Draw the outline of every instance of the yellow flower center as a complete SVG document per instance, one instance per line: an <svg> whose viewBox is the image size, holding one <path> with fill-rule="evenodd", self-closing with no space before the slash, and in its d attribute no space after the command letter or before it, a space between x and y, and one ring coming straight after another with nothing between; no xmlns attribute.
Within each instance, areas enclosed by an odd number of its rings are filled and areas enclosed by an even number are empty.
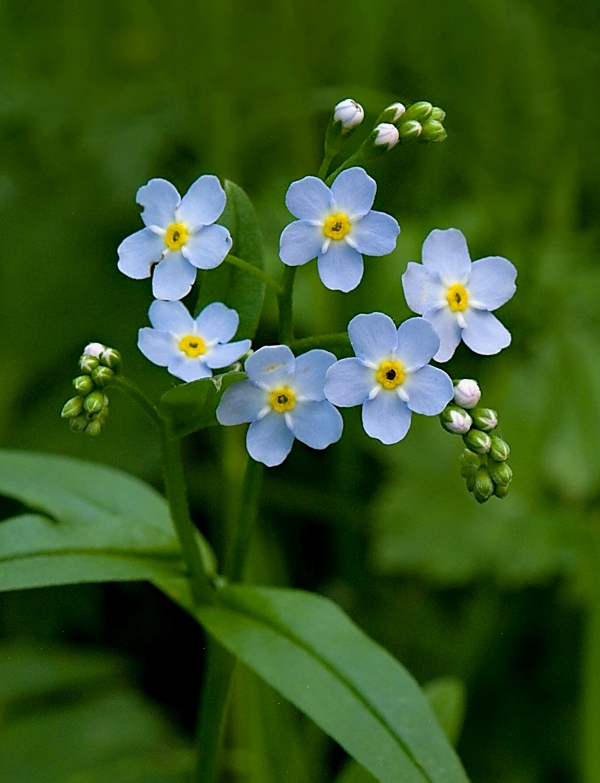
<svg viewBox="0 0 600 783"><path fill-rule="evenodd" d="M376 380L386 389L391 390L403 383L405 379L405 375L403 367L400 362L387 360L381 363L376 373Z"/></svg>
<svg viewBox="0 0 600 783"><path fill-rule="evenodd" d="M457 283L448 288L446 296L450 308L454 311L462 311L466 309L468 305L468 300L469 296L467 291L461 284Z"/></svg>
<svg viewBox="0 0 600 783"><path fill-rule="evenodd" d="M181 223L174 223L169 225L166 231L164 238L165 244L172 250L176 250L182 247L187 242L188 236L188 232L186 226Z"/></svg>
<svg viewBox="0 0 600 783"><path fill-rule="evenodd" d="M185 353L189 357L194 358L205 353L206 351L206 346L204 341L201 337L193 335L189 335L182 338L179 344L179 349Z"/></svg>
<svg viewBox="0 0 600 783"><path fill-rule="evenodd" d="M269 403L274 410L281 413L291 410L295 407L295 394L289 387L281 387L271 392L269 396Z"/></svg>
<svg viewBox="0 0 600 783"><path fill-rule="evenodd" d="M327 218L323 227L323 233L331 239L340 240L349 233L351 228L350 223L346 215L342 213L331 215Z"/></svg>

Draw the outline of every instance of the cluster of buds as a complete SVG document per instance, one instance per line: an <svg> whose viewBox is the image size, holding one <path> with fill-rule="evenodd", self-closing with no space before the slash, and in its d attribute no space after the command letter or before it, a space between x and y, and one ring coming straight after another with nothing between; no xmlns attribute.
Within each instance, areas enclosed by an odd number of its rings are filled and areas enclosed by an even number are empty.
<svg viewBox="0 0 600 783"><path fill-rule="evenodd" d="M69 420L71 429L75 432L83 432L90 437L97 437L101 432L109 412L109 401L104 389L113 381L115 374L119 372L122 362L119 352L98 343L90 343L85 349L79 360L79 367L82 374L77 376L72 382L77 395L66 402L61 412L62 417Z"/></svg>
<svg viewBox="0 0 600 783"><path fill-rule="evenodd" d="M454 404L448 405L440 415L442 426L449 432L462 435L466 448L461 457L461 475L466 479L467 487L479 503L484 503L493 495L502 498L506 496L514 474L507 461L510 451L508 444L493 432L498 425L498 416L495 410L479 406L481 394L478 384L474 380L464 379L454 383Z"/></svg>
<svg viewBox="0 0 600 783"><path fill-rule="evenodd" d="M418 101L405 108L400 104L393 104L384 111L382 118L386 119L389 112L390 120L397 128L400 142L405 143L416 140L423 142L440 142L445 140L447 136L443 123L446 114L441 108L437 107L426 101ZM395 116L391 119L393 111Z"/></svg>

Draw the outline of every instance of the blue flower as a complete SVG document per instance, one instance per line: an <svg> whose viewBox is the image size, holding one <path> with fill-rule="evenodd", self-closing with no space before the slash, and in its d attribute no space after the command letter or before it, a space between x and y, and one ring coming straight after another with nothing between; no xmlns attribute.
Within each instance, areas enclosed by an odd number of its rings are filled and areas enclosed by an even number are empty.
<svg viewBox="0 0 600 783"><path fill-rule="evenodd" d="M229 342L236 333L239 323L239 314L218 301L205 307L194 320L183 303L155 300L150 307L148 316L154 328L144 327L139 330L138 347L149 360L160 366L165 366L172 375L188 382L212 376L213 369L226 367L241 358L250 349L251 341L247 339L235 342Z"/></svg>
<svg viewBox="0 0 600 783"><path fill-rule="evenodd" d="M325 372L337 360L333 353L315 348L296 358L288 346L263 346L246 360L245 369L250 377L231 386L224 393L216 413L218 421L225 426L250 422L246 438L247 449L253 459L270 467L281 464L290 452L295 438L315 449L323 449L341 438L343 424L340 412L324 397Z"/></svg>
<svg viewBox="0 0 600 783"><path fill-rule="evenodd" d="M376 191L376 183L362 168L352 167L340 173L329 189L318 177L308 176L291 184L286 195L286 204L289 210L298 220L290 224L283 230L280 240L280 258L287 266L303 265L317 256L320 279L327 288L347 292L357 287L363 275L363 254L378 256L388 254L394 249L400 229L396 220L388 214L371 210Z"/></svg>
<svg viewBox="0 0 600 783"><path fill-rule="evenodd" d="M439 340L431 325L422 318L411 318L401 324L398 329L386 314L376 313L356 315L349 323L347 332L357 357L342 359L328 369L326 378L325 397L335 405L343 407L362 405L362 420L366 434L386 444L393 444L404 438L410 426L412 412L431 416L439 414L453 397L453 383L445 371L427 365L439 346Z"/></svg>
<svg viewBox="0 0 600 783"><path fill-rule="evenodd" d="M505 258L496 256L486 257L471 263L465 237L459 230L451 228L446 230L433 230L424 241L422 252L423 265L410 262L402 278L404 292L410 309L421 315L431 323L440 339L440 348L434 357L435 361L444 362L452 357L461 339L474 352L485 355L496 354L511 343L511 334L491 312L507 302L516 290L515 281L517 272L513 264Z"/></svg>
<svg viewBox="0 0 600 783"><path fill-rule="evenodd" d="M227 229L215 223L223 211L226 201L226 194L215 175L203 175L194 182L182 200L174 185L163 179L153 179L137 191L136 201L144 207L141 217L146 227L123 240L118 249L120 271L134 279L148 279L155 265L152 283L153 295L159 300L179 300L189 293L196 278L197 269L212 269L221 264L232 246L232 239Z"/></svg>

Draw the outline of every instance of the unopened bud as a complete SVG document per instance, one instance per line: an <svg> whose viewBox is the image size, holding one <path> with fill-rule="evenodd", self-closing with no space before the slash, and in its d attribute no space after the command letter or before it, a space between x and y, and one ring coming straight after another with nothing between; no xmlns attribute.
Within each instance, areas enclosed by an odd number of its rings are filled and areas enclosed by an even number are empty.
<svg viewBox="0 0 600 783"><path fill-rule="evenodd" d="M508 493L509 489L509 485L495 485L494 495L500 498L505 498Z"/></svg>
<svg viewBox="0 0 600 783"><path fill-rule="evenodd" d="M105 349L104 345L98 342L94 342L87 345L84 349L83 354L87 356L93 356L99 359L100 356Z"/></svg>
<svg viewBox="0 0 600 783"><path fill-rule="evenodd" d="M512 470L506 461L501 462L497 462L489 458L488 463L488 469L493 480L496 485L508 486L511 482L513 477L513 472Z"/></svg>
<svg viewBox="0 0 600 783"><path fill-rule="evenodd" d="M440 420L443 428L449 432L462 435L470 430L472 423L471 416L463 408L456 406L448 405L440 415Z"/></svg>
<svg viewBox="0 0 600 783"><path fill-rule="evenodd" d="M64 405L61 412L61 418L74 418L80 415L82 412L84 404L84 399L79 395L68 400Z"/></svg>
<svg viewBox="0 0 600 783"><path fill-rule="evenodd" d="M106 366L101 365L91 372L91 378L96 385L100 387L104 387L111 383L114 378L115 373L110 368Z"/></svg>
<svg viewBox="0 0 600 783"><path fill-rule="evenodd" d="M469 379L463 379L454 383L454 400L457 405L467 409L473 409L478 403L481 396L481 392L479 386L475 380Z"/></svg>
<svg viewBox="0 0 600 783"><path fill-rule="evenodd" d="M378 123L389 123L396 124L403 115L405 111L405 107L402 103L396 102L387 107L381 114L378 119Z"/></svg>
<svg viewBox="0 0 600 783"><path fill-rule="evenodd" d="M399 139L399 132L395 125L386 122L377 124L374 130L375 135L374 138L374 144L379 147L385 147L389 150L397 144Z"/></svg>
<svg viewBox="0 0 600 783"><path fill-rule="evenodd" d="M472 429L463 435L463 441L468 448L475 453L482 454L489 452L491 445L491 437L486 433L476 429Z"/></svg>
<svg viewBox="0 0 600 783"><path fill-rule="evenodd" d="M105 366L116 372L118 372L122 365L122 358L120 352L113 348L106 348L102 353L100 357L100 363Z"/></svg>
<svg viewBox="0 0 600 783"><path fill-rule="evenodd" d="M105 396L101 391L98 390L88 394L83 403L83 407L90 413L98 413L103 409Z"/></svg>
<svg viewBox="0 0 600 783"><path fill-rule="evenodd" d="M494 429L498 424L498 413L492 409L486 408L479 407L472 409L471 414L475 427L480 430L488 432Z"/></svg>
<svg viewBox="0 0 600 783"><path fill-rule="evenodd" d="M80 394L85 396L94 390L94 383L89 375L82 375L75 378L72 383L76 391Z"/></svg>
<svg viewBox="0 0 600 783"><path fill-rule="evenodd" d="M479 456L475 454L469 449L465 449L461 455L460 460L462 466L475 466L477 469L481 463Z"/></svg>
<svg viewBox="0 0 600 783"><path fill-rule="evenodd" d="M510 455L510 448L506 442L497 436L491 436L491 443L489 452L489 456L494 460L498 462L506 461Z"/></svg>
<svg viewBox="0 0 600 783"><path fill-rule="evenodd" d="M447 137L447 133L441 122L429 119L422 124L422 130L420 138L420 141L427 142L443 142Z"/></svg>
<svg viewBox="0 0 600 783"><path fill-rule="evenodd" d="M99 360L94 356L85 354L80 357L79 362L79 366L82 372L89 375L99 364Z"/></svg>
<svg viewBox="0 0 600 783"><path fill-rule="evenodd" d="M402 141L407 142L418 139L421 133L422 129L421 123L415 120L409 120L407 121L403 121L399 128L399 134Z"/></svg>
<svg viewBox="0 0 600 783"><path fill-rule="evenodd" d="M102 430L102 422L96 418L89 422L85 430L85 434L90 437L95 437L99 436Z"/></svg>
<svg viewBox="0 0 600 783"><path fill-rule="evenodd" d="M433 110L433 105L426 101L418 101L407 107L404 116L404 120L415 120L422 123L429 118Z"/></svg>
<svg viewBox="0 0 600 783"><path fill-rule="evenodd" d="M435 120L439 122L443 122L446 116L446 112L439 107L433 107L432 113L429 118L431 120Z"/></svg>
<svg viewBox="0 0 600 783"><path fill-rule="evenodd" d="M84 432L88 424L89 420L85 415L82 415L70 420L70 427L73 432L80 433Z"/></svg>
<svg viewBox="0 0 600 783"><path fill-rule="evenodd" d="M348 131L358 126L364 120L364 111L362 105L351 99L346 99L339 102L335 107L333 117L334 122L340 122L344 131Z"/></svg>
<svg viewBox="0 0 600 783"><path fill-rule="evenodd" d="M475 479L473 490L473 494L476 500L481 504L486 502L491 497L494 492L495 486L488 470L485 466L481 466L477 472Z"/></svg>

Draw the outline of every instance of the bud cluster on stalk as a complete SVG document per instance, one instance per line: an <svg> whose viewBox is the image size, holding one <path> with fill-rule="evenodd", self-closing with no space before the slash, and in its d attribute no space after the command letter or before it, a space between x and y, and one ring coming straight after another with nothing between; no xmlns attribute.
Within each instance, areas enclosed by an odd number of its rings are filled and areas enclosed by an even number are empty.
<svg viewBox="0 0 600 783"><path fill-rule="evenodd" d="M121 368L122 360L119 352L112 348L107 347L99 343L90 343L85 349L78 363L81 374L74 378L72 383L77 394L66 402L61 412L62 417L69 420L71 429L75 432L84 433L90 437L97 437L101 432L109 412L109 398L103 391L112 381Z"/></svg>
<svg viewBox="0 0 600 783"><path fill-rule="evenodd" d="M498 426L498 415L496 411L479 405L481 393L477 382L468 378L454 383L454 401L445 408L440 415L440 420L445 430L452 433L461 435L466 447L461 457L461 474L466 480L467 488L479 503L484 503L493 495L502 498L506 496L514 474L507 461L510 454L510 449L507 443L493 432Z"/></svg>

